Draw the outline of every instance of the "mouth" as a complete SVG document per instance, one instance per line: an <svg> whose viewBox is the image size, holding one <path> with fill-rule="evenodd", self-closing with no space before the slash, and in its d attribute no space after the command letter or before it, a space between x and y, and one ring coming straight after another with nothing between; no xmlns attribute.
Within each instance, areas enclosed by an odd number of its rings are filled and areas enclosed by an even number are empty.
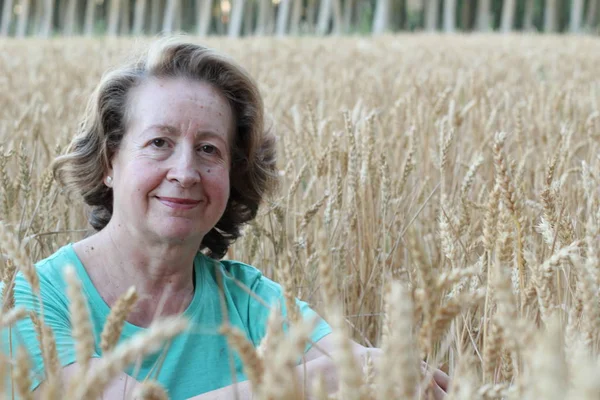
<svg viewBox="0 0 600 400"><path fill-rule="evenodd" d="M187 210L192 209L199 205L203 201L193 199L183 198L161 197L155 197L163 204L168 207L175 209Z"/></svg>

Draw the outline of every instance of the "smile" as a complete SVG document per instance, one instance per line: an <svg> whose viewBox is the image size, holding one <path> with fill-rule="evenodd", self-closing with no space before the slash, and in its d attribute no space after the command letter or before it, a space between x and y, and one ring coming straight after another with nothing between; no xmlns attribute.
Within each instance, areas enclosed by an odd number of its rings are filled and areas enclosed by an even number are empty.
<svg viewBox="0 0 600 400"><path fill-rule="evenodd" d="M163 204L173 209L186 210L192 209L199 205L201 202L200 200L188 199L179 198L163 197L157 197L158 200Z"/></svg>

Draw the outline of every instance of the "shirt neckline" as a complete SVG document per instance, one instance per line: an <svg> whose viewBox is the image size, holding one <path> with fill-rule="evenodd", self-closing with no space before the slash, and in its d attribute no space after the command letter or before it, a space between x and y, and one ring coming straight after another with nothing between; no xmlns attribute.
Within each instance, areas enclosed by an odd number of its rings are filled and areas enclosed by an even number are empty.
<svg viewBox="0 0 600 400"><path fill-rule="evenodd" d="M94 309L99 310L102 316L105 320L109 316L111 309L101 296L92 281L73 247L73 243L69 243L64 248L68 252L70 257L74 262L77 273L82 283L83 288L86 293L89 302L93 304ZM203 288L208 287L204 284L206 279L205 272L205 259L199 251L194 259L195 283L194 295L190 303L182 315L190 320L194 319L195 316L201 312L203 301L204 292ZM148 329L131 323L125 320L122 332L124 336L130 336L141 330Z"/></svg>

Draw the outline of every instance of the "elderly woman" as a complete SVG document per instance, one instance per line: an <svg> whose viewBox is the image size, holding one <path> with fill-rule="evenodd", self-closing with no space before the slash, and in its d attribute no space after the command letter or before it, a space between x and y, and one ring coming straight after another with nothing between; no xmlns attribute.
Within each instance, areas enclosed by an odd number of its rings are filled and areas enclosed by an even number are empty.
<svg viewBox="0 0 600 400"><path fill-rule="evenodd" d="M159 353L126 371L109 385L104 394L109 399L120 398L141 380L154 373L157 362L162 364L157 379L174 399L200 399L233 398L236 391L241 399L251 398L251 389L238 365L235 380L242 383L233 388L226 338L214 333L224 321L218 283L222 281L229 322L241 329L256 347L264 336L269 309L239 287L236 281L241 282L269 305L282 299L282 287L265 277L254 267L238 262L221 260L231 243L240 236L241 226L255 218L261 199L273 189L276 179L275 138L265 130L262 99L252 78L233 61L204 47L177 41L161 40L154 44L144 58L105 75L93 95L80 131L66 154L54 162L55 175L65 186L79 193L91 208L89 222L97 232L81 241L65 245L50 257L37 263L46 323L53 329L58 347L63 381L75 378L80 367L76 362L63 273L67 265L74 266L88 301L96 341L91 369L102 355L99 343L101 330L116 300L131 286L135 286L141 298L125 323L121 340L125 340L146 329L156 316L183 315L195 326L212 329L212 333L189 331L171 341L163 359ZM306 364L297 373L326 374L335 388L335 376L329 359L316 348L331 352L330 327L321 319L310 339L319 346L308 347L305 356ZM43 395L45 387L42 357L32 322L24 319L17 327L18 336L34 359L35 370L33 386L36 396ZM15 295L17 304L31 305L32 292L22 278L17 281ZM436 387L440 399L447 384L447 377L437 372ZM299 309L304 318L315 315L305 302L298 300ZM355 343L357 355L369 350Z"/></svg>

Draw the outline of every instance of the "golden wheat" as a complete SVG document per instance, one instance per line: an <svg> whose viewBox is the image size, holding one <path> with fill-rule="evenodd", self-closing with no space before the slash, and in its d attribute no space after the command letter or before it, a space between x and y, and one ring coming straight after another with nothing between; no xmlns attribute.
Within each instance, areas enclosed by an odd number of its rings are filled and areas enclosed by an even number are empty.
<svg viewBox="0 0 600 400"><path fill-rule="evenodd" d="M247 364L257 399L296 398L310 391L315 398L426 398L430 374L419 375L417 363L420 359L451 374L450 399L597 399L600 395L600 307L598 303L600 246L600 84L596 76L600 58L600 41L588 37L399 35L367 38L204 40L205 44L224 50L245 65L258 82L279 143L281 192L267 201L244 235L230 250L228 256L254 265L283 284L291 328L285 333L282 319L272 311L266 337L254 352L241 333L222 327ZM78 126L85 102L103 72L149 39L24 41L0 41L0 174L0 266L4 283L2 325L25 316L12 297L19 272L39 294L39 283L32 264L86 234L85 209L79 199L53 183L48 165L67 146ZM112 349L70 389L75 397L95 397L125 365L186 327L185 322L174 320L129 343L119 343L120 329L135 299L130 295L107 328L102 348ZM333 394L329 380L301 381L295 369L312 325L300 322L292 300L295 295L307 301L335 327L337 350L328 356L339 369L339 393ZM71 275L69 287L79 360L88 361L92 344L83 295ZM33 315L48 379L54 385L47 398L63 398L52 331L44 323L43 315ZM0 359L0 374L13 375L15 392L25 394L29 384L27 353L21 349ZM348 337L365 346L384 347L381 357L368 358L363 369L349 347ZM165 398L152 381L140 388L139 398Z"/></svg>

